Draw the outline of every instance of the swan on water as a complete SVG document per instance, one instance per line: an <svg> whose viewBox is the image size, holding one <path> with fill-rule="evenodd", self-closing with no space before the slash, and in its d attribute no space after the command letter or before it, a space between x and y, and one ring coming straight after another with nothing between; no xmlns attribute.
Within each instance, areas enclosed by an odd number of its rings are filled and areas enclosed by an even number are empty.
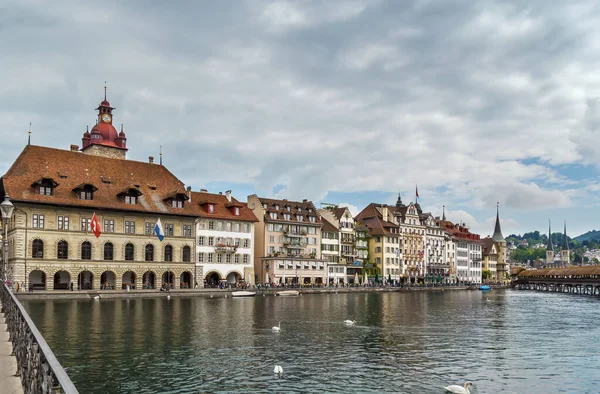
<svg viewBox="0 0 600 394"><path fill-rule="evenodd" d="M280 321L278 322L278 326L273 326L272 329L273 332L280 332L281 328Z"/></svg>
<svg viewBox="0 0 600 394"><path fill-rule="evenodd" d="M210 298L213 298L213 295L211 293Z"/></svg>
<svg viewBox="0 0 600 394"><path fill-rule="evenodd" d="M97 300L101 298L99 294L93 297L93 298Z"/></svg>
<svg viewBox="0 0 600 394"><path fill-rule="evenodd" d="M170 295L167 295L167 300L170 300L171 296L170 298Z"/></svg>
<svg viewBox="0 0 600 394"><path fill-rule="evenodd" d="M344 324L349 325L353 325L357 322L354 320L344 320Z"/></svg>
<svg viewBox="0 0 600 394"><path fill-rule="evenodd" d="M281 366L280 365L276 365L273 372L276 374L282 374L283 372L283 370Z"/></svg>
<svg viewBox="0 0 600 394"><path fill-rule="evenodd" d="M452 385L444 388L448 391L452 393L459 394L470 394L469 387L472 386L472 382L469 381L465 382L464 387L463 387L456 385Z"/></svg>

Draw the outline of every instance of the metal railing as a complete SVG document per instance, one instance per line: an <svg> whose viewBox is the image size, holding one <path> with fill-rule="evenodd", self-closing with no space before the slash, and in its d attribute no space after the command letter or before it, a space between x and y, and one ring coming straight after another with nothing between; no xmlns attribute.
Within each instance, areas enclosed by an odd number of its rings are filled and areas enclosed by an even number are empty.
<svg viewBox="0 0 600 394"><path fill-rule="evenodd" d="M22 305L4 282L0 282L0 298L2 302L2 312L4 313L10 339L17 362L17 373L20 377L25 394L38 394L55 393L78 394L78 391L44 339Z"/></svg>

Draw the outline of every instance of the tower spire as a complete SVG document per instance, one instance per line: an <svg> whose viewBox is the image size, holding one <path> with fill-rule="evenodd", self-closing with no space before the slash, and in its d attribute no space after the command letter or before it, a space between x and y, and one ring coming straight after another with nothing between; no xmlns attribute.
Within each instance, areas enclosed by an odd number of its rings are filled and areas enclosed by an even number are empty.
<svg viewBox="0 0 600 394"><path fill-rule="evenodd" d="M494 232L492 239L496 242L506 242L502 234L499 216L499 202L497 202L497 213Z"/></svg>
<svg viewBox="0 0 600 394"><path fill-rule="evenodd" d="M564 228L563 243L562 250L569 250L567 235L566 224L566 219L564 223Z"/></svg>
<svg viewBox="0 0 600 394"><path fill-rule="evenodd" d="M31 145L31 132L32 134L31 128L32 124L30 121L29 125L28 136L28 145Z"/></svg>
<svg viewBox="0 0 600 394"><path fill-rule="evenodd" d="M553 251L553 247L551 235L551 220L549 220L549 231L548 236L547 251Z"/></svg>

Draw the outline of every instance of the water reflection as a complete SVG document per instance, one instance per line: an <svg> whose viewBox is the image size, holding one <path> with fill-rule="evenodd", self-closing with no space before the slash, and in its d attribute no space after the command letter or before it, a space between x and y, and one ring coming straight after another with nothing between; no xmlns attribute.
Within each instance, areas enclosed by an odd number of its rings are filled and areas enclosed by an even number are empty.
<svg viewBox="0 0 600 394"><path fill-rule="evenodd" d="M442 392L441 387L468 379L475 382L474 393L504 392L554 392L558 386L567 386L566 392L589 392L599 383L600 373L596 372L600 350L599 332L593 317L598 300L562 295L496 291L487 293L465 292L430 292L308 295L300 297L260 297L245 299L175 298L85 301L28 301L25 306L82 393L161 392L184 393L244 391L253 392L390 392L414 393ZM285 373L279 378L273 374L273 365L282 365ZM280 320L282 333L274 334L270 330ZM356 325L348 327L341 322L346 319L356 320Z"/></svg>

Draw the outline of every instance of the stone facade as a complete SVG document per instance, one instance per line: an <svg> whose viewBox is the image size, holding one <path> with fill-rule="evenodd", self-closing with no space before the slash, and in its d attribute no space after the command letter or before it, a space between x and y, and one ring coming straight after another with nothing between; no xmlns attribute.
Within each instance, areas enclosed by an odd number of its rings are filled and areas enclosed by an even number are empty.
<svg viewBox="0 0 600 394"><path fill-rule="evenodd" d="M101 145L90 145L85 149L84 149L82 153L116 159L120 159L122 160L126 159L126 150L118 149Z"/></svg>

